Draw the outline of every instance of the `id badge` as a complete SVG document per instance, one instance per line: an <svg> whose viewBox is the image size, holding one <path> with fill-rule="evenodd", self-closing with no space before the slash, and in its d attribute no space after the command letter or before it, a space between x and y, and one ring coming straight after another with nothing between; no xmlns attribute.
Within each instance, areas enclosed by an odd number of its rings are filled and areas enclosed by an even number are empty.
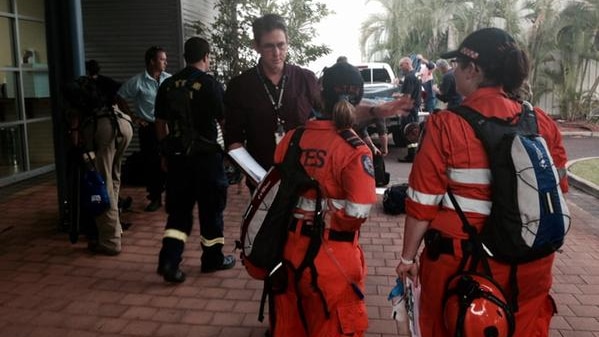
<svg viewBox="0 0 599 337"><path fill-rule="evenodd" d="M285 132L283 126L280 124L278 124L277 129L275 132L275 141L277 145L278 145L285 134Z"/></svg>

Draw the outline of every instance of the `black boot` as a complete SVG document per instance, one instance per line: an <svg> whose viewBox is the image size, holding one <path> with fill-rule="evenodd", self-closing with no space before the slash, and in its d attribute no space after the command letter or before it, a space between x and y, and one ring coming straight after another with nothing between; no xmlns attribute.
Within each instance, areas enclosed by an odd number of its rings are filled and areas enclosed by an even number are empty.
<svg viewBox="0 0 599 337"><path fill-rule="evenodd" d="M416 150L414 147L410 147L409 149L408 147L408 153L406 157L402 158L398 158L398 162L410 163L413 162L415 156Z"/></svg>
<svg viewBox="0 0 599 337"><path fill-rule="evenodd" d="M157 273L162 276L166 282L177 283L181 283L185 281L186 277L185 273L179 268L179 266L184 248L184 243L183 241L171 238L164 238L162 248L159 254L159 259Z"/></svg>

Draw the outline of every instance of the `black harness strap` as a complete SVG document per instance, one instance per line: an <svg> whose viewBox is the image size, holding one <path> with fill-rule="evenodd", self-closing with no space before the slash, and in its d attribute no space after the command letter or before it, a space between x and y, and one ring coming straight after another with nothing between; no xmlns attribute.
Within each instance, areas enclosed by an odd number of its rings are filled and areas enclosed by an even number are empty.
<svg viewBox="0 0 599 337"><path fill-rule="evenodd" d="M322 204L322 192L321 192L317 182L315 180L315 184L311 188L315 189L317 194L314 221L314 230L310 238L310 241L305 255L302 261L296 270L294 270L294 280L297 294L298 292L297 301L298 311L306 332L308 331L307 321L304 312L301 298L301 294L299 286L299 282L304 271L308 268L310 269L311 282L312 288L316 291L320 298L322 303L325 316L328 320L330 317L330 312L326 300L322 291L318 285L318 273L314 263L314 261L320 249L324 235L324 229L325 225L323 217Z"/></svg>
<svg viewBox="0 0 599 337"><path fill-rule="evenodd" d="M451 190L448 190L447 193L462 223L462 230L469 235L469 240L472 246L472 252L463 252L463 256L459 266L459 271L465 270L465 266L469 257L471 258L468 270L472 272L476 272L476 268L479 262L480 262L486 275L492 278L492 274L490 268L482 243L475 227L470 224Z"/></svg>

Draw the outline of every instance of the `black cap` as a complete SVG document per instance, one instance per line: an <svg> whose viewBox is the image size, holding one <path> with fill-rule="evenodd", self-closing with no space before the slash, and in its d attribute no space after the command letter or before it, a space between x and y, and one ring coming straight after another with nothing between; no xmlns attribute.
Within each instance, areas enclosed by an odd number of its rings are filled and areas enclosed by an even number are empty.
<svg viewBox="0 0 599 337"><path fill-rule="evenodd" d="M184 47L184 57L187 63L194 63L200 60L208 53L210 53L209 43L205 39L198 37L191 37L185 42Z"/></svg>
<svg viewBox="0 0 599 337"><path fill-rule="evenodd" d="M457 50L446 52L440 56L444 59L463 58L471 60L478 64L485 66L494 64L503 59L505 52L514 48L515 42L513 38L504 30L497 28L483 28L468 35L462 42Z"/></svg>
<svg viewBox="0 0 599 337"><path fill-rule="evenodd" d="M331 107L341 99L347 99L352 105L357 105L362 98L364 82L362 76L357 68L346 62L341 62L333 65L325 70L322 78L323 96L327 108L330 112Z"/></svg>

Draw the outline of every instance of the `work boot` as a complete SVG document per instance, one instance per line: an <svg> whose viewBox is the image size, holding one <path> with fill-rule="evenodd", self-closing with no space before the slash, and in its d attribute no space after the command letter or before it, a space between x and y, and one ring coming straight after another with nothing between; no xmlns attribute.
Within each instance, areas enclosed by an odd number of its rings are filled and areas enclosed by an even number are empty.
<svg viewBox="0 0 599 337"><path fill-rule="evenodd" d="M186 274L177 266L176 267L167 262L164 262L159 265L157 269L157 273L163 277L164 281L171 283L180 283L184 282L186 278Z"/></svg>
<svg viewBox="0 0 599 337"><path fill-rule="evenodd" d="M232 255L226 255L228 256L224 256L223 261L218 265L212 265L202 264L201 269L201 273L210 273L221 270L225 270L233 268L235 266L236 260L234 256Z"/></svg>
<svg viewBox="0 0 599 337"><path fill-rule="evenodd" d="M97 254L109 256L115 256L120 254L121 252L120 250L112 249L110 249L100 244L99 243L98 241L94 240L90 240L87 247L89 251L95 254Z"/></svg>
<svg viewBox="0 0 599 337"><path fill-rule="evenodd" d="M118 203L118 207L120 211L122 211L129 210L132 204L132 197L130 196L128 196L124 198L120 198L119 196Z"/></svg>
<svg viewBox="0 0 599 337"><path fill-rule="evenodd" d="M179 268L179 266L184 249L184 242L180 240L171 238L163 238L161 250L159 254L157 273L162 276L166 282L175 283L181 283L185 281L186 277L185 273Z"/></svg>
<svg viewBox="0 0 599 337"><path fill-rule="evenodd" d="M408 153L406 157L402 158L398 158L398 162L409 163L413 162L416 153L416 149L412 147L408 148Z"/></svg>

